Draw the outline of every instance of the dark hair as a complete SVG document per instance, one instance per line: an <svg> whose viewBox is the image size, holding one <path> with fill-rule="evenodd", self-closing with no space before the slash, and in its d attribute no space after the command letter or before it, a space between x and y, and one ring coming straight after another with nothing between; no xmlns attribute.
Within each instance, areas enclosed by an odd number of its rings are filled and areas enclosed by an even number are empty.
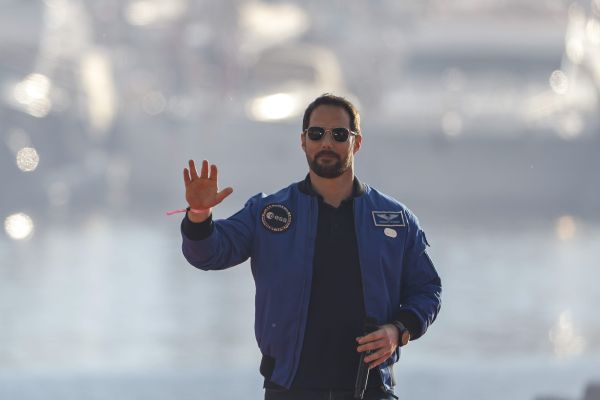
<svg viewBox="0 0 600 400"><path fill-rule="evenodd" d="M360 116L358 111L354 105L347 99L343 97L334 95L329 93L325 93L317 98L311 103L309 104L304 113L302 131L306 130L309 126L309 123L312 112L319 106L324 105L328 105L340 107L346 110L350 118L350 129L359 134L361 133L360 128Z"/></svg>

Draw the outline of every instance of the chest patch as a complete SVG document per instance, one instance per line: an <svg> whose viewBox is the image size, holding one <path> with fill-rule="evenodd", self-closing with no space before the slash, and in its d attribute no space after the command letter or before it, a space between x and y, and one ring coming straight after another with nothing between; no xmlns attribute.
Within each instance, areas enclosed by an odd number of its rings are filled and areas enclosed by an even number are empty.
<svg viewBox="0 0 600 400"><path fill-rule="evenodd" d="M275 232L281 232L285 231L290 227L292 220L292 215L288 208L283 205L279 204L270 204L264 208L261 214L261 219L263 226L269 230Z"/></svg>
<svg viewBox="0 0 600 400"><path fill-rule="evenodd" d="M396 212L388 211L372 211L373 218L375 226L390 227L405 227L406 225L403 211Z"/></svg>

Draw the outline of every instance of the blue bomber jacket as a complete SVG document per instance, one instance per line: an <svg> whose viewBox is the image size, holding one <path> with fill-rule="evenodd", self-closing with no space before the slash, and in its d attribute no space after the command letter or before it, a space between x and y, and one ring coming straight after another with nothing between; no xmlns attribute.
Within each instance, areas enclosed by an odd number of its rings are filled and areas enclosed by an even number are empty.
<svg viewBox="0 0 600 400"><path fill-rule="evenodd" d="M249 258L256 288L255 303L255 333L260 352L275 361L270 381L287 388L291 386L298 367L302 348L309 304L318 213L318 199L310 195L303 180L270 195L259 194L249 199L242 210L226 219L214 221L209 237L199 240L188 237L182 228L184 256L191 265L203 270L220 270L240 264ZM361 194L354 198L355 225L366 315L376 319L380 325L399 320L402 313L411 313L411 321L418 321L411 331L411 340L421 337L435 319L441 306L441 281L426 251L427 240L414 215L400 202L361 183ZM378 367L385 389L392 392L394 379L391 366L399 359L400 351L400 347L389 359Z"/></svg>

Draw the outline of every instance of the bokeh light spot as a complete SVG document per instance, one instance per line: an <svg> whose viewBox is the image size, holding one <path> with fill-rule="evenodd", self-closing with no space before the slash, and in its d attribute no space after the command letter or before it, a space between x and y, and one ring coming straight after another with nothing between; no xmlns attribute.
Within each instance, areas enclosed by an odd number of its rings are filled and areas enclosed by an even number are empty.
<svg viewBox="0 0 600 400"><path fill-rule="evenodd" d="M600 44L600 23L599 19L591 18L586 25L586 33L587 37L591 44L598 45Z"/></svg>
<svg viewBox="0 0 600 400"><path fill-rule="evenodd" d="M39 163L39 156L35 148L29 147L24 147L17 152L16 157L16 163L18 167L21 171L28 172L34 171L37 167Z"/></svg>
<svg viewBox="0 0 600 400"><path fill-rule="evenodd" d="M259 36L266 37L278 37L280 38L293 37L307 30L310 24L310 20L304 10L299 6L289 2L259 2L245 2L241 8L240 15L240 23L243 28Z"/></svg>
<svg viewBox="0 0 600 400"><path fill-rule="evenodd" d="M564 358L578 355L582 353L585 343L584 339L576 333L575 326L569 311L563 311L559 316L555 326L549 331L549 339L553 346L554 354L560 358Z"/></svg>
<svg viewBox="0 0 600 400"><path fill-rule="evenodd" d="M291 117L297 112L299 104L297 100L291 95L284 93L278 93L276 94L270 95L254 99L250 104L249 108L250 116L257 121L268 121L279 120Z"/></svg>
<svg viewBox="0 0 600 400"><path fill-rule="evenodd" d="M143 26L177 19L184 14L188 6L188 2L184 0L138 0L130 3L125 10L125 17L130 24L136 26Z"/></svg>
<svg viewBox="0 0 600 400"><path fill-rule="evenodd" d="M572 62L576 64L580 64L583 60L585 54L585 50L583 42L578 38L574 38L569 40L566 46L566 50L567 56Z"/></svg>
<svg viewBox="0 0 600 400"><path fill-rule="evenodd" d="M87 111L91 128L90 133L98 137L106 136L115 117L116 111L117 95L113 76L112 63L111 59L104 52L95 50L87 52L82 58L81 63L81 82L86 94L87 102Z"/></svg>
<svg viewBox="0 0 600 400"><path fill-rule="evenodd" d="M40 118L44 117L50 112L52 104L49 97L51 82L47 76L41 74L35 73L29 75L20 82L15 85L13 95L16 101L23 106L26 112L32 116Z"/></svg>
<svg viewBox="0 0 600 400"><path fill-rule="evenodd" d="M127 7L126 12L126 17L128 21L131 25L142 26L150 24L154 22L158 19L158 11L157 7L153 2L149 1L137 1L132 3Z"/></svg>
<svg viewBox="0 0 600 400"><path fill-rule="evenodd" d="M571 239L575 236L577 228L576 223L573 217L569 215L564 215L557 219L555 230L557 237L561 240L565 241Z"/></svg>
<svg viewBox="0 0 600 400"><path fill-rule="evenodd" d="M447 136L454 137L460 135L463 131L463 120L461 116L457 112L451 111L447 111L442 117L441 125L443 131Z"/></svg>
<svg viewBox="0 0 600 400"><path fill-rule="evenodd" d="M32 219L27 215L23 213L18 213L8 216L5 220L4 225L5 231L9 237L15 240L21 240L28 239L33 233L34 225Z"/></svg>
<svg viewBox="0 0 600 400"><path fill-rule="evenodd" d="M566 94L569 88L569 84L568 79L564 72L560 70L555 70L551 75L549 80L550 86L555 93L560 94Z"/></svg>

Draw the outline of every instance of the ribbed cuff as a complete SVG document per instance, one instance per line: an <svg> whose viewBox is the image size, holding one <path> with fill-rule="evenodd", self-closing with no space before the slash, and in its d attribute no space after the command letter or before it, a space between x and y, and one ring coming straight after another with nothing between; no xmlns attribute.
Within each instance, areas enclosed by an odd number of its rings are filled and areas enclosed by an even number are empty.
<svg viewBox="0 0 600 400"><path fill-rule="evenodd" d="M203 240L209 237L212 233L214 229L214 224L212 218L212 214L204 221L200 223L196 223L188 219L187 212L181 224L181 230L184 235L191 240Z"/></svg>
<svg viewBox="0 0 600 400"><path fill-rule="evenodd" d="M417 316L413 312L405 310L401 310L398 314L397 320L404 325L409 332L411 337L411 341L416 339L420 337L421 325L419 320Z"/></svg>

